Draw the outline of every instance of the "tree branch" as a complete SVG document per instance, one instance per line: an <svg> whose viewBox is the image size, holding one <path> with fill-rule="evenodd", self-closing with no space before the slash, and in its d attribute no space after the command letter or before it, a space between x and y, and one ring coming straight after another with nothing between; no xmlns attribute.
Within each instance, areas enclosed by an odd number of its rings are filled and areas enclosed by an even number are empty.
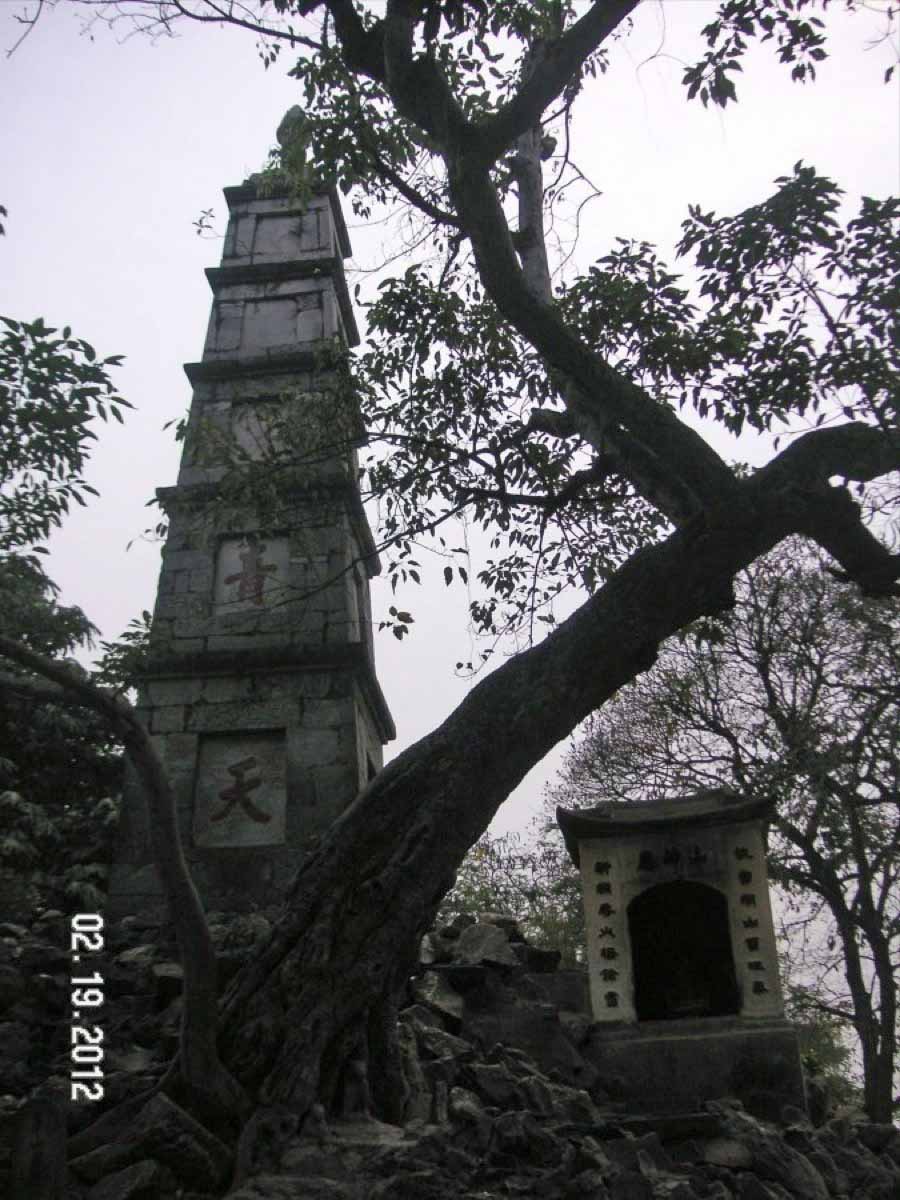
<svg viewBox="0 0 900 1200"><path fill-rule="evenodd" d="M595 0L588 11L558 39L544 44L535 62L535 67L513 98L494 115L474 125L476 145L473 149L484 165L492 164L510 147L517 138L538 124L544 111L578 75L585 61L637 6L640 0Z"/></svg>
<svg viewBox="0 0 900 1200"><path fill-rule="evenodd" d="M900 555L893 555L862 523L860 507L854 502L845 488L829 486L827 480L835 476L861 481L868 481L900 468L900 431L894 428L884 430L856 422L832 428L815 430L802 436L752 477L758 485L794 493L799 501L802 493L816 502L802 504L805 514L799 530L812 538L833 556L847 574L841 577L856 582L868 596L894 596L900 594Z"/></svg>
<svg viewBox="0 0 900 1200"><path fill-rule="evenodd" d="M205 1107L221 1116L223 1110L229 1117L243 1110L246 1102L242 1089L221 1064L216 1045L218 987L216 961L202 905L185 860L177 821L175 796L165 769L147 731L127 701L108 694L73 669L50 659L1 634L0 655L50 682L16 681L15 686L37 697L60 701L64 696L103 715L121 739L143 789L150 812L155 861L163 885L178 943L185 977L185 1003L183 1011L181 1048L185 1084ZM4 673L0 679L4 684L9 677Z"/></svg>

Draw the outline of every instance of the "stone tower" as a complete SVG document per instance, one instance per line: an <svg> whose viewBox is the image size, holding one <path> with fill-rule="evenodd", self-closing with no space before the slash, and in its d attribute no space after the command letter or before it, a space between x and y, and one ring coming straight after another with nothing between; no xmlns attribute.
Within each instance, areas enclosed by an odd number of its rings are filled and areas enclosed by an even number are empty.
<svg viewBox="0 0 900 1200"><path fill-rule="evenodd" d="M140 706L175 788L184 847L196 883L209 909L247 909L277 902L311 838L325 829L382 765L382 747L396 732L374 670L369 578L381 569L359 493L352 435L362 431L340 352L359 341L342 268L350 247L336 192L324 189L303 206L287 193L265 192L251 181L225 190L230 216L221 265L206 272L214 296L203 358L185 366L193 394L178 482L157 494L169 522L152 628L150 665L143 677ZM134 780L127 786L109 893L109 915L158 913L164 904L150 848L146 804Z"/></svg>

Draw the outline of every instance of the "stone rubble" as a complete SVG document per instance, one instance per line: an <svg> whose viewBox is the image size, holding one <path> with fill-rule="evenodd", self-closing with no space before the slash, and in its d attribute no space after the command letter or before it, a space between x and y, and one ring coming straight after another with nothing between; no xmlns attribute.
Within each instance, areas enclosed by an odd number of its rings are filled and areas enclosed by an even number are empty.
<svg viewBox="0 0 900 1200"><path fill-rule="evenodd" d="M779 1126L754 1117L734 1101L709 1101L701 1112L660 1115L628 1112L580 1053L590 1029L583 972L557 969L558 957L528 945L513 921L501 914L462 917L425 937L421 964L400 1017L399 1038L408 1093L404 1128L384 1124L365 1114L334 1118L314 1109L301 1129L287 1110L264 1110L242 1136L236 1176L233 1151L161 1093L134 1117L109 1115L104 1126L92 1105L67 1105L69 1200L334 1200L497 1200L518 1197L565 1200L893 1200L900 1198L900 1130L867 1122L861 1114L817 1112L815 1125L798 1109L787 1108ZM0 924L0 1191L7 1194L22 1153L16 1134L28 1112L57 1109L67 1095L68 921L51 911L26 925ZM106 949L91 962L105 976L106 1108L139 1094L160 1080L178 1035L181 975L169 932L132 916L107 927ZM211 931L226 979L270 930L275 911L246 915L210 914Z"/></svg>

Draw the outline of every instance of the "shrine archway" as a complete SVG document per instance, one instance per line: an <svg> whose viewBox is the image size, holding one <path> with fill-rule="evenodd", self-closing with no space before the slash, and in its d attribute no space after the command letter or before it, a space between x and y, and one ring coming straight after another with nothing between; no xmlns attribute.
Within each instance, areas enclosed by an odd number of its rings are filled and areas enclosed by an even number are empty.
<svg viewBox="0 0 900 1200"><path fill-rule="evenodd" d="M633 970L635 1008L638 1021L720 1016L739 1013L740 995L736 980L726 897L717 889L702 883L678 880L659 884L642 892L628 905L627 914Z"/></svg>

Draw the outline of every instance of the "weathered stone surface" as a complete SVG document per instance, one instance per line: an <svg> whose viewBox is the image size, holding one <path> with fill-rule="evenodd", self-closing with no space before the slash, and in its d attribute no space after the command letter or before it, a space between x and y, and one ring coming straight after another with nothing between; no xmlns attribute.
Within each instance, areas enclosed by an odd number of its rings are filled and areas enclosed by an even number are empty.
<svg viewBox="0 0 900 1200"><path fill-rule="evenodd" d="M491 924L503 929L509 941L520 941L524 939L516 919L510 915L497 911L482 911L477 914L477 922L483 924Z"/></svg>
<svg viewBox="0 0 900 1200"><path fill-rule="evenodd" d="M258 1108L241 1132L236 1155L235 1182L241 1182L247 1177L264 1172L274 1172L279 1168L288 1142L296 1134L298 1127L298 1115L283 1105Z"/></svg>
<svg viewBox="0 0 900 1200"><path fill-rule="evenodd" d="M654 1190L650 1181L638 1171L626 1170L612 1178L609 1185L609 1192L610 1200L654 1200Z"/></svg>
<svg viewBox="0 0 900 1200"><path fill-rule="evenodd" d="M414 1028L419 1049L427 1055L433 1058L448 1058L464 1061L474 1056L474 1049L471 1043L430 1025L422 1025L415 1023Z"/></svg>
<svg viewBox="0 0 900 1200"><path fill-rule="evenodd" d="M43 941L33 941L29 940L21 947L18 962L23 969L33 973L51 973L57 971L68 972L71 966L71 960L69 954L59 946Z"/></svg>
<svg viewBox="0 0 900 1200"><path fill-rule="evenodd" d="M359 1200L359 1189L352 1184L324 1178L304 1178L266 1174L256 1176L234 1190L227 1193L227 1200Z"/></svg>
<svg viewBox="0 0 900 1200"><path fill-rule="evenodd" d="M156 1200L166 1190L173 1191L175 1187L175 1179L169 1171L153 1160L144 1160L114 1173L93 1186L88 1193L87 1200Z"/></svg>
<svg viewBox="0 0 900 1200"><path fill-rule="evenodd" d="M449 923L440 930L440 934L444 937L453 940L458 938L462 930L476 923L476 917L469 913L458 913Z"/></svg>
<svg viewBox="0 0 900 1200"><path fill-rule="evenodd" d="M420 1120L427 1123L431 1115L432 1105L432 1094L427 1084L417 1052L415 1032L407 1022L400 1022L398 1033L400 1047L402 1068L408 1092L404 1117L406 1121Z"/></svg>
<svg viewBox="0 0 900 1200"><path fill-rule="evenodd" d="M481 997L479 1006L466 1006L461 1031L462 1035L486 1045L501 1042L524 1049L530 1054L545 1074L555 1073L557 1078L569 1085L591 1089L598 1080L598 1070L580 1054L565 1035L559 1021L559 1013L551 1006L519 1003L512 988Z"/></svg>
<svg viewBox="0 0 900 1200"><path fill-rule="evenodd" d="M770 1133L752 1139L752 1164L754 1172L763 1178L781 1184L789 1194L802 1200L827 1200L827 1190L820 1174L806 1157L793 1150L782 1141Z"/></svg>
<svg viewBox="0 0 900 1200"><path fill-rule="evenodd" d="M519 961L509 944L509 940L504 930L493 924L477 923L462 930L454 945L454 961L464 965L476 965L484 963L504 967L518 967Z"/></svg>
<svg viewBox="0 0 900 1200"><path fill-rule="evenodd" d="M777 1200L776 1194L773 1190L754 1175L748 1174L740 1174L737 1181L737 1194L738 1200Z"/></svg>
<svg viewBox="0 0 900 1200"><path fill-rule="evenodd" d="M525 970L541 974L548 974L554 972L559 966L561 959L561 951L528 945L524 940L515 942L511 940L510 946L514 954Z"/></svg>
<svg viewBox="0 0 900 1200"><path fill-rule="evenodd" d="M31 1029L25 1022L17 1020L0 1022L0 1076L4 1081L4 1086L8 1088L20 1083L27 1075L25 1064L31 1049L33 1037Z"/></svg>
<svg viewBox="0 0 900 1200"><path fill-rule="evenodd" d="M25 974L15 967L8 965L0 965L0 1013L5 1012L25 996L27 989L27 983Z"/></svg>
<svg viewBox="0 0 900 1200"><path fill-rule="evenodd" d="M151 944L144 943L125 950L119 953L114 960L116 964L129 967L150 966L159 954L157 948Z"/></svg>
<svg viewBox="0 0 900 1200"><path fill-rule="evenodd" d="M492 1123L479 1098L471 1091L462 1087L453 1087L449 1092L448 1108L450 1120L469 1127L474 1131L478 1143L483 1150L488 1145L491 1135Z"/></svg>
<svg viewBox="0 0 900 1200"><path fill-rule="evenodd" d="M165 961L153 964L151 971L155 995L155 1002L157 1009L163 1008L182 993L184 977L183 969L178 962Z"/></svg>
<svg viewBox="0 0 900 1200"><path fill-rule="evenodd" d="M64 1106L53 1098L32 1098L16 1115L13 1134L10 1200L66 1200L67 1172L65 1147L66 1127Z"/></svg>
<svg viewBox="0 0 900 1200"><path fill-rule="evenodd" d="M458 1032L461 1026L464 1007L463 997L449 985L441 973L427 970L422 976L412 980L411 992L417 1002L431 1010L443 1020L450 1032Z"/></svg>
<svg viewBox="0 0 900 1200"><path fill-rule="evenodd" d="M722 1137L709 1140L703 1147L703 1158L705 1162L715 1165L727 1167L734 1170L747 1169L753 1164L753 1153L750 1146L743 1140L732 1137Z"/></svg>
<svg viewBox="0 0 900 1200"><path fill-rule="evenodd" d="M498 1064L492 1065L473 1063L467 1069L465 1073L466 1082L484 1102L502 1109L519 1108L523 1106L522 1096L516 1080L506 1067Z"/></svg>
<svg viewBox="0 0 900 1200"><path fill-rule="evenodd" d="M542 1166L550 1166L558 1164L564 1152L564 1143L552 1134L529 1112L515 1111L501 1114L493 1123L489 1151L491 1158L509 1158L516 1162L528 1162Z"/></svg>
<svg viewBox="0 0 900 1200"><path fill-rule="evenodd" d="M900 1130L891 1124L865 1123L860 1123L855 1132L858 1139L866 1148L876 1153L882 1153L890 1146L900 1146Z"/></svg>
<svg viewBox="0 0 900 1200"><path fill-rule="evenodd" d="M198 1187L223 1186L231 1171L231 1154L219 1140L177 1105L159 1092L140 1111L128 1127L128 1142L115 1142L84 1154L72 1161L71 1167L79 1177L91 1182L145 1159L152 1158L171 1169L177 1178Z"/></svg>

